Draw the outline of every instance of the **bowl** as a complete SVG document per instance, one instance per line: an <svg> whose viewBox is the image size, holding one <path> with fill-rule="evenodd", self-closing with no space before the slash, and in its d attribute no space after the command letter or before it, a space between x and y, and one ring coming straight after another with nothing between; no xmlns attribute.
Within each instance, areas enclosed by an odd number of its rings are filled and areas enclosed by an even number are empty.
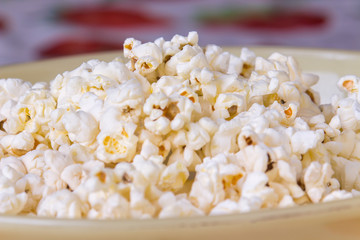
<svg viewBox="0 0 360 240"><path fill-rule="evenodd" d="M135 220L76 220L15 216L0 216L0 240L13 239L89 239L167 239L178 240L205 239L209 240L222 239L302 239L360 239L360 197L351 199L279 209L266 209L247 213L230 215L183 218ZM267 57L273 52L278 52L295 57L304 71L315 73L320 76L320 81L314 88L319 91L322 98L322 103L329 103L331 94L338 93L336 82L342 75L352 74L360 76L360 52L354 52L324 49L271 47L249 47L259 56ZM121 51L65 57L35 62L0 67L0 78L19 78L34 83L40 81L48 81L54 78L56 74L73 69L85 61L96 58L102 60L109 61L122 55ZM235 54L240 54L241 48L239 47L223 48Z"/></svg>

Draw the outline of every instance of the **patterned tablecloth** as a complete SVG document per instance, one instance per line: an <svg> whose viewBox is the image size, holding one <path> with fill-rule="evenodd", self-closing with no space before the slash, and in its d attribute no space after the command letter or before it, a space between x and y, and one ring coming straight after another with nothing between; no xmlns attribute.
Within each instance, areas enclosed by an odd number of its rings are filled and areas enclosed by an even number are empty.
<svg viewBox="0 0 360 240"><path fill-rule="evenodd" d="M65 55L108 50L121 49L123 40L128 37L134 37L143 41L152 41L161 36L170 39L175 33L184 34L194 29L200 33L200 45L212 43L220 45L281 45L347 49L360 50L360 1L354 0L314 0L257 0L251 1L239 0L235 1L215 0L157 0L153 1L139 0L36 0L0 0L0 65L29 61Z"/></svg>

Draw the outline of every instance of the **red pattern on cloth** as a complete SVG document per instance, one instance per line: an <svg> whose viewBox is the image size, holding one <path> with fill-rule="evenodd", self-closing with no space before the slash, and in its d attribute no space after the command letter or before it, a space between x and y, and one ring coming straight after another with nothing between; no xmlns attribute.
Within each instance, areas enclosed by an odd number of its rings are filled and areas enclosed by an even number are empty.
<svg viewBox="0 0 360 240"><path fill-rule="evenodd" d="M1 16L0 17L0 31L2 31L6 29L6 25L5 18Z"/></svg>
<svg viewBox="0 0 360 240"><path fill-rule="evenodd" d="M158 17L150 15L141 10L122 8L116 8L109 6L94 6L96 7L74 8L68 9L60 14L60 18L65 21L70 23L77 24L85 26L94 27L151 27L164 26L169 24L170 19L163 17Z"/></svg>
<svg viewBox="0 0 360 240"><path fill-rule="evenodd" d="M106 42L104 39L103 41L87 39L74 39L68 38L70 39L64 39L61 41L56 42L39 50L41 57L45 58L62 56L69 55L86 53L97 52L103 51L118 50L122 49L122 44L117 44Z"/></svg>

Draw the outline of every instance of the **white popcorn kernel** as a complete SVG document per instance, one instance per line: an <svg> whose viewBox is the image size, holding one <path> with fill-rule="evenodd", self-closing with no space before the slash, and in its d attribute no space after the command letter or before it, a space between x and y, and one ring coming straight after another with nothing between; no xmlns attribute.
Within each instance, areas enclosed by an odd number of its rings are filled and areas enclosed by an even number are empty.
<svg viewBox="0 0 360 240"><path fill-rule="evenodd" d="M182 36L177 34L173 36L173 38L171 40L172 43L177 43L181 46L182 45L190 44L188 45L197 45L198 41L198 33L196 31L193 31L189 32L187 37Z"/></svg>
<svg viewBox="0 0 360 240"><path fill-rule="evenodd" d="M329 121L329 126L333 128L334 129L340 129L341 127L341 121L339 116L338 115L334 115L336 116L332 117L330 123Z"/></svg>
<svg viewBox="0 0 360 240"><path fill-rule="evenodd" d="M195 180L193 184L189 195L190 199L194 205L207 212L214 206L224 200L227 194L232 194L232 190L239 191L237 184L242 180L243 174L242 170L236 165L229 163L224 154L219 154L212 158L208 157L204 159L202 164L198 164L196 167L196 173ZM234 198L239 197L235 195Z"/></svg>
<svg viewBox="0 0 360 240"><path fill-rule="evenodd" d="M69 165L73 163L72 159L67 155L65 155L57 151L53 150L48 150L44 152L44 157L46 165L54 172L59 174L60 175L64 168Z"/></svg>
<svg viewBox="0 0 360 240"><path fill-rule="evenodd" d="M171 76L163 76L156 82L154 82L151 86L153 94L154 93L158 93L162 92L163 93L167 96L170 96L181 89L182 87L183 89L183 79L177 77Z"/></svg>
<svg viewBox="0 0 360 240"><path fill-rule="evenodd" d="M22 162L22 161L15 157L11 156L9 157L5 157L1 159L0 164L0 170L2 171L2 175L14 182L21 178L22 177L27 173L26 169Z"/></svg>
<svg viewBox="0 0 360 240"><path fill-rule="evenodd" d="M67 132L63 124L62 118L67 111L66 109L58 108L51 113L51 119L49 123L50 130L49 133L49 139L51 143L51 145L53 149L57 149L62 145L70 145L70 140L68 136Z"/></svg>
<svg viewBox="0 0 360 240"><path fill-rule="evenodd" d="M360 79L354 75L348 75L341 77L337 83L338 88L343 91L347 93L350 96L354 94L354 93L357 94L359 90L359 83Z"/></svg>
<svg viewBox="0 0 360 240"><path fill-rule="evenodd" d="M27 195L25 192L21 193L16 193L14 188L8 187L10 188L1 189L0 192L0 213L3 214L10 214L14 215L20 213L23 209L25 206L27 199Z"/></svg>
<svg viewBox="0 0 360 240"><path fill-rule="evenodd" d="M99 132L98 123L91 114L87 113L83 111L79 111L75 112L70 111L65 113L62 119L63 123L65 129L68 133L69 138L71 141L79 143L81 145L87 146L92 144L95 140Z"/></svg>
<svg viewBox="0 0 360 240"><path fill-rule="evenodd" d="M203 211L202 211L194 206L193 206L191 202L182 195L178 195L176 196L171 192L166 192L158 200L159 204L162 208L160 212L158 217L161 218L183 217L190 216L200 216L204 215Z"/></svg>
<svg viewBox="0 0 360 240"><path fill-rule="evenodd" d="M23 209L22 212L36 212L36 208L41 198L47 194L46 191L47 191L42 178L37 175L32 174L28 174L21 178L18 182L17 180L16 185L17 189L21 188L21 191L17 190L19 192L24 192L24 190L27 194L27 200L26 204Z"/></svg>
<svg viewBox="0 0 360 240"><path fill-rule="evenodd" d="M243 61L245 64L250 65L250 66L255 64L255 60L256 56L255 53L247 48L242 48L241 51L240 57Z"/></svg>
<svg viewBox="0 0 360 240"><path fill-rule="evenodd" d="M149 42L150 43L146 43L135 46L133 46L132 51L132 52L137 59L139 59L143 57L150 56L160 64L163 60L162 52L161 50L156 44Z"/></svg>
<svg viewBox="0 0 360 240"><path fill-rule="evenodd" d="M241 58L231 54L230 56L228 69L227 69L226 73L229 74L234 74L234 73L238 75L241 74L241 73L243 69L243 62Z"/></svg>
<svg viewBox="0 0 360 240"><path fill-rule="evenodd" d="M170 125L170 121L168 118L164 117L159 117L159 118L154 121L153 121L148 118L145 119L144 124L147 129L156 134L165 135L171 131Z"/></svg>
<svg viewBox="0 0 360 240"><path fill-rule="evenodd" d="M25 131L23 131L16 135L7 135L3 137L0 139L0 143L4 149L8 152L19 156L23 155L34 148L35 141L33 135Z"/></svg>
<svg viewBox="0 0 360 240"><path fill-rule="evenodd" d="M111 87L112 87L118 83L122 83L125 82L130 79L133 78L134 74L122 63L118 61L105 62L101 61L98 61L94 64L91 75L93 76L93 82L90 84L94 85L95 89L106 90Z"/></svg>
<svg viewBox="0 0 360 240"><path fill-rule="evenodd" d="M153 155L158 155L159 151L159 147L152 143L150 140L146 139L145 140L144 142L143 142L140 154L141 155L146 159Z"/></svg>
<svg viewBox="0 0 360 240"><path fill-rule="evenodd" d="M342 157L346 158L350 158L350 157L354 150L356 145L356 135L353 131L349 130L344 130L339 136L335 137L334 142L337 143L339 151L334 150L337 152L333 152L335 153Z"/></svg>
<svg viewBox="0 0 360 240"><path fill-rule="evenodd" d="M192 149L188 147L180 147L172 151L172 154L170 155L168 160L168 164L171 164L178 161L182 162L188 169L190 171L194 171L196 165L200 163L201 163L201 159L197 153Z"/></svg>
<svg viewBox="0 0 360 240"><path fill-rule="evenodd" d="M127 219L130 215L129 203L124 197L117 193L94 192L89 195L89 201L91 208L86 216L91 219Z"/></svg>
<svg viewBox="0 0 360 240"><path fill-rule="evenodd" d="M248 83L242 79L240 78L235 74L223 74L219 72L214 72L214 78L216 85L218 89L218 93L239 93L243 95L247 95L248 93Z"/></svg>
<svg viewBox="0 0 360 240"><path fill-rule="evenodd" d="M266 206L271 207L271 206L275 206L277 201L277 196L272 188L266 186L267 181L268 183L268 178L265 173L259 172L252 172L247 175L241 191L241 197L240 201L255 201L253 202L258 204L254 205L258 207Z"/></svg>
<svg viewBox="0 0 360 240"><path fill-rule="evenodd" d="M279 89L277 93L279 97L285 101L286 102L290 101L299 102L300 100L300 93L295 83L293 82L283 82L279 87Z"/></svg>
<svg viewBox="0 0 360 240"><path fill-rule="evenodd" d="M244 196L242 197L241 197L239 201L238 200L240 210L238 211L243 212L248 212L260 209L263 203L263 200L259 197L254 196L250 198Z"/></svg>
<svg viewBox="0 0 360 240"><path fill-rule="evenodd" d="M289 59L286 56L278 52L275 52L271 54L268 58L269 60L276 61L282 63L280 62L285 62Z"/></svg>
<svg viewBox="0 0 360 240"><path fill-rule="evenodd" d="M242 149L236 154L242 167L243 165L247 173L248 172L265 172L267 168L268 163L270 160L267 151L263 148L257 145L253 146L254 145L249 145Z"/></svg>
<svg viewBox="0 0 360 240"><path fill-rule="evenodd" d="M211 147L211 154L214 156L220 153L231 152L237 152L238 148L236 141L237 134L239 134L240 133L242 124L236 121L239 119L236 119L240 114L238 116L231 120L227 122L220 124L218 129L215 133L210 144L211 144L210 149Z"/></svg>
<svg viewBox="0 0 360 240"><path fill-rule="evenodd" d="M88 92L84 94L83 94L79 101L79 108L83 111L89 113L98 121L99 121L103 110L104 105L104 101L94 94L95 93Z"/></svg>
<svg viewBox="0 0 360 240"><path fill-rule="evenodd" d="M215 133L218 128L217 124L211 119L207 117L204 117L199 120L199 125L211 136Z"/></svg>
<svg viewBox="0 0 360 240"><path fill-rule="evenodd" d="M276 70L274 64L272 62L265 59L261 57L256 57L255 60L255 71L260 72L260 73L267 72L272 70Z"/></svg>
<svg viewBox="0 0 360 240"><path fill-rule="evenodd" d="M283 197L280 201L278 207L283 208L296 206L296 204L291 196L287 195Z"/></svg>
<svg viewBox="0 0 360 240"><path fill-rule="evenodd" d="M289 163L285 162L286 161L279 160L277 163L278 170L279 172L279 176L284 180L283 183L289 190L291 194L291 196L295 198L299 198L303 196L304 194L303 190L301 188L297 183L297 178L295 169L291 167Z"/></svg>
<svg viewBox="0 0 360 240"><path fill-rule="evenodd" d="M52 217L61 218L80 218L86 214L87 210L86 206L84 205L76 195L68 190L64 189L56 192L42 199L39 204L37 208L37 215L40 216Z"/></svg>
<svg viewBox="0 0 360 240"><path fill-rule="evenodd" d="M216 100L216 102L214 106L215 111L211 114L213 119L223 118L227 120L231 120L233 118L239 113L245 110L246 108L246 103L244 97L238 94L233 94L228 93L224 94L219 94Z"/></svg>
<svg viewBox="0 0 360 240"><path fill-rule="evenodd" d="M336 178L339 180L341 185L342 189L349 191L352 189L359 190L360 188L360 180L359 176L360 168L360 163L357 161L351 161L341 157L333 157L332 165L335 173Z"/></svg>
<svg viewBox="0 0 360 240"><path fill-rule="evenodd" d="M7 79L0 79L0 91L1 95L0 100L0 106L3 106L5 102L11 99L12 100L17 101L20 97L21 96L25 94L25 92L31 88L31 83L29 82L24 82L24 81L20 79L9 78Z"/></svg>
<svg viewBox="0 0 360 240"><path fill-rule="evenodd" d="M322 140L321 137L321 132L305 131L298 131L292 135L291 138L291 142L292 150L297 153L303 154L307 152L310 149L314 148Z"/></svg>
<svg viewBox="0 0 360 240"><path fill-rule="evenodd" d="M58 172L56 172L52 170L47 170L46 172L45 170L43 174L44 182L51 191L51 192L56 191L67 188L67 184L61 179L61 177Z"/></svg>
<svg viewBox="0 0 360 240"><path fill-rule="evenodd" d="M203 68L205 67L210 68L209 64L205 56L200 47L196 46L185 45L182 50L174 55L170 60L166 62L165 67L165 73L171 76L178 75L185 78L190 78L190 72L194 69L199 68Z"/></svg>
<svg viewBox="0 0 360 240"><path fill-rule="evenodd" d="M126 38L123 45L124 56L127 58L133 58L134 56L133 51L132 53L133 48L138 46L141 45L141 42L133 38Z"/></svg>
<svg viewBox="0 0 360 240"><path fill-rule="evenodd" d="M332 192L323 198L322 202L328 202L337 200L348 199L353 197L353 194L344 190L337 190Z"/></svg>
<svg viewBox="0 0 360 240"><path fill-rule="evenodd" d="M197 32L195 31L191 31L188 33L187 40L189 43L189 44L193 45L197 45L198 43L199 37Z"/></svg>
<svg viewBox="0 0 360 240"><path fill-rule="evenodd" d="M210 137L206 130L205 130L199 126L200 125L194 123L190 123L188 127L190 129L189 130L186 135L187 141L188 142L187 147L192 148L190 149L198 150L202 148L203 146L209 142L210 142Z"/></svg>
<svg viewBox="0 0 360 240"><path fill-rule="evenodd" d="M138 155L134 157L133 164L133 165L137 171L141 173L148 182L155 183L158 181L161 172L164 167L160 164L158 164L154 161L153 161L151 157L149 159L145 160L142 156ZM162 158L161 161L162 163Z"/></svg>
<svg viewBox="0 0 360 240"><path fill-rule="evenodd" d="M358 130L359 126L358 120L360 119L360 105L357 101L350 98L346 98L339 101L339 105L337 109L336 113L339 117L341 123L341 127L344 129Z"/></svg>
<svg viewBox="0 0 360 240"><path fill-rule="evenodd" d="M305 170L304 177L304 181L306 192L309 197L311 201L316 203L320 201L322 198L325 191L326 184L329 182L334 172L331 168L330 164L326 163L322 165L318 162L312 162Z"/></svg>
<svg viewBox="0 0 360 240"><path fill-rule="evenodd" d="M156 61L156 59L150 56L145 56L138 59L135 64L135 68L139 71L140 74L145 75L154 72L158 67L160 63Z"/></svg>
<svg viewBox="0 0 360 240"><path fill-rule="evenodd" d="M318 83L319 79L319 76L314 74L308 73L302 73L301 76L301 83L305 86L303 87L309 88L313 86Z"/></svg>
<svg viewBox="0 0 360 240"><path fill-rule="evenodd" d="M69 189L75 190L82 182L85 176L85 173L83 169L81 164L71 164L64 168L64 169L61 173L61 179L71 188Z"/></svg>
<svg viewBox="0 0 360 240"><path fill-rule="evenodd" d="M155 215L156 208L145 196L144 186L145 188L147 184L143 184L143 186L138 186L132 185L130 189L130 214L132 218L151 218Z"/></svg>
<svg viewBox="0 0 360 240"><path fill-rule="evenodd" d="M161 174L159 180L159 186L164 190L169 190L176 191L180 189L184 186L185 181L187 180L189 176L189 172L185 165L180 161L178 161L172 163L165 168L164 169Z"/></svg>
<svg viewBox="0 0 360 240"><path fill-rule="evenodd" d="M241 208L238 202L228 199L226 199L218 204L213 208L209 214L211 216L221 215L228 214L232 214L239 213L241 212Z"/></svg>
<svg viewBox="0 0 360 240"><path fill-rule="evenodd" d="M215 71L221 72L226 74L229 67L230 55L231 57L230 53L226 52L223 52L221 49L221 52L217 55L215 59L212 60L211 65Z"/></svg>
<svg viewBox="0 0 360 240"><path fill-rule="evenodd" d="M136 145L138 138L134 135L129 135L124 128L121 132L107 132L101 131L97 137L98 147L96 151L96 155L98 159L107 163L112 162L127 161L131 161L135 153L136 149Z"/></svg>
<svg viewBox="0 0 360 240"><path fill-rule="evenodd" d="M49 168L46 163L44 157L44 151L38 150L33 150L20 157L28 173L32 173L36 175L41 176L45 170L46 170Z"/></svg>

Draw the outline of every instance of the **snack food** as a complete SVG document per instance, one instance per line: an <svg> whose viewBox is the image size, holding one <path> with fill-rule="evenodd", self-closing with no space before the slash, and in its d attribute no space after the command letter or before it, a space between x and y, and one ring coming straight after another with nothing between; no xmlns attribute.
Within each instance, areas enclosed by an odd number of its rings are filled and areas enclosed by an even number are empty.
<svg viewBox="0 0 360 240"><path fill-rule="evenodd" d="M267 59L256 57L250 50L244 49L238 58L213 45L203 50L197 44L197 34L191 32L188 37L175 36L171 41L157 40L153 43L142 44L134 39L125 41L124 52L130 60L126 66L117 60L107 63L93 60L72 71L58 76L48 89L45 83L32 85L18 80L2 80L2 102L3 130L1 141L4 156L1 161L2 208L6 214L36 214L42 216L104 218L140 218L219 214L241 212L268 207L283 207L350 197L357 194L357 122L356 77L348 76L339 81L339 86L351 93L347 99L334 98L332 105L319 106L319 97L310 87L317 82L316 76L301 73L293 58L274 53ZM192 186L189 191L183 190L185 182ZM195 175L193 184L190 176Z"/></svg>

